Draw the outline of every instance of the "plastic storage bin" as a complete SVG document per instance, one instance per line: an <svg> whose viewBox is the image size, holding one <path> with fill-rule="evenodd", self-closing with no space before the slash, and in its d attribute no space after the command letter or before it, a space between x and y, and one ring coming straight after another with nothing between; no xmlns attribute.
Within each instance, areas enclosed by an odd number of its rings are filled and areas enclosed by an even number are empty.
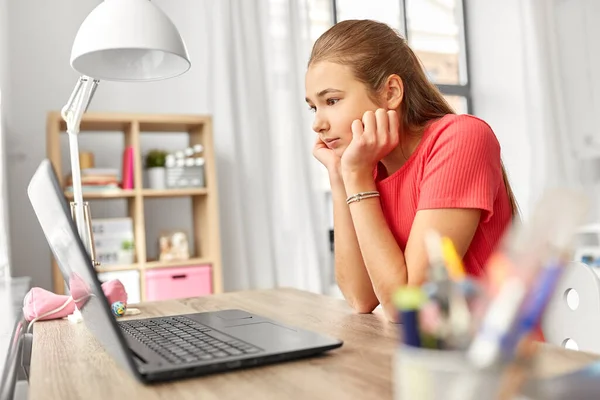
<svg viewBox="0 0 600 400"><path fill-rule="evenodd" d="M193 297L208 295L212 293L211 265L200 265L196 266L169 268L159 268L146 271L145 277L146 283L146 301L153 301L180 298Z"/></svg>

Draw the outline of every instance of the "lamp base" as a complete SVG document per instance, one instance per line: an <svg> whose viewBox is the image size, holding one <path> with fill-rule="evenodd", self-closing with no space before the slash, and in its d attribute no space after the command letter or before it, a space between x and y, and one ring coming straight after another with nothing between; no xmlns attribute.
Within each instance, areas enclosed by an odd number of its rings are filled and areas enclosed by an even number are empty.
<svg viewBox="0 0 600 400"><path fill-rule="evenodd" d="M89 204L88 202L83 202L84 220L85 228L87 232L88 243L84 243L87 249L90 254L93 267L96 268L101 265L96 259L96 255L93 235L91 221L91 214ZM70 202L71 208L72 217L77 225L76 216L76 209L75 211L76 203L74 202Z"/></svg>

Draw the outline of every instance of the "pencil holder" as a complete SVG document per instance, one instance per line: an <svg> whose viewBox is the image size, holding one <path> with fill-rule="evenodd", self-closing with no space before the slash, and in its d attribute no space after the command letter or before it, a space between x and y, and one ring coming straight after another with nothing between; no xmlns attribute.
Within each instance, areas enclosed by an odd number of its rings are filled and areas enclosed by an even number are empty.
<svg viewBox="0 0 600 400"><path fill-rule="evenodd" d="M522 390L526 389L527 393L535 393L534 389L529 381L525 383L517 379L513 379L506 374L507 369L499 367L494 369L481 370L472 365L467 359L465 353L460 351L425 349L402 345L396 351L393 363L394 400L489 400L506 399L531 400L536 398L524 395ZM506 385L520 385L516 395L505 396L501 393L514 393L515 391Z"/></svg>

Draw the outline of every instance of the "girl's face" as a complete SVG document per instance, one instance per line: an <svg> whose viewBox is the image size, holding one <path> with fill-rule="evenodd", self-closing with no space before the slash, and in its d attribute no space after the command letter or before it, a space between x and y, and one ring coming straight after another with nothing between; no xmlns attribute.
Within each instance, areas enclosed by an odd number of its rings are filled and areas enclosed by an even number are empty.
<svg viewBox="0 0 600 400"><path fill-rule="evenodd" d="M306 100L310 108L315 114L313 130L318 133L322 141L340 158L352 139L351 124L356 119L362 120L363 114L369 110L375 111L379 106L369 98L367 88L362 82L356 80L350 68L336 63L324 61L311 65L308 69L305 80Z"/></svg>

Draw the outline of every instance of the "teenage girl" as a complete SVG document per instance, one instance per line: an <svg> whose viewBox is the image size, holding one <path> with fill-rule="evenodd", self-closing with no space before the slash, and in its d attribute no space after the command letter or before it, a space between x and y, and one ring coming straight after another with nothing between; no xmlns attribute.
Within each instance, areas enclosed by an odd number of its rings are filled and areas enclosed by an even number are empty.
<svg viewBox="0 0 600 400"><path fill-rule="evenodd" d="M517 213L517 206L502 163L499 143L489 124L471 115L456 115L436 87L428 80L418 59L402 37L385 24L368 20L354 20L337 23L317 40L312 50L305 79L306 101L315 114L313 128L317 134L313 154L328 170L334 203L335 265L337 283L349 304L359 313L371 313L380 303L387 318L396 323L397 314L391 300L396 289L403 285L420 285L427 279L429 266L424 237L430 229L452 239L469 275L480 276L488 258Z"/></svg>

